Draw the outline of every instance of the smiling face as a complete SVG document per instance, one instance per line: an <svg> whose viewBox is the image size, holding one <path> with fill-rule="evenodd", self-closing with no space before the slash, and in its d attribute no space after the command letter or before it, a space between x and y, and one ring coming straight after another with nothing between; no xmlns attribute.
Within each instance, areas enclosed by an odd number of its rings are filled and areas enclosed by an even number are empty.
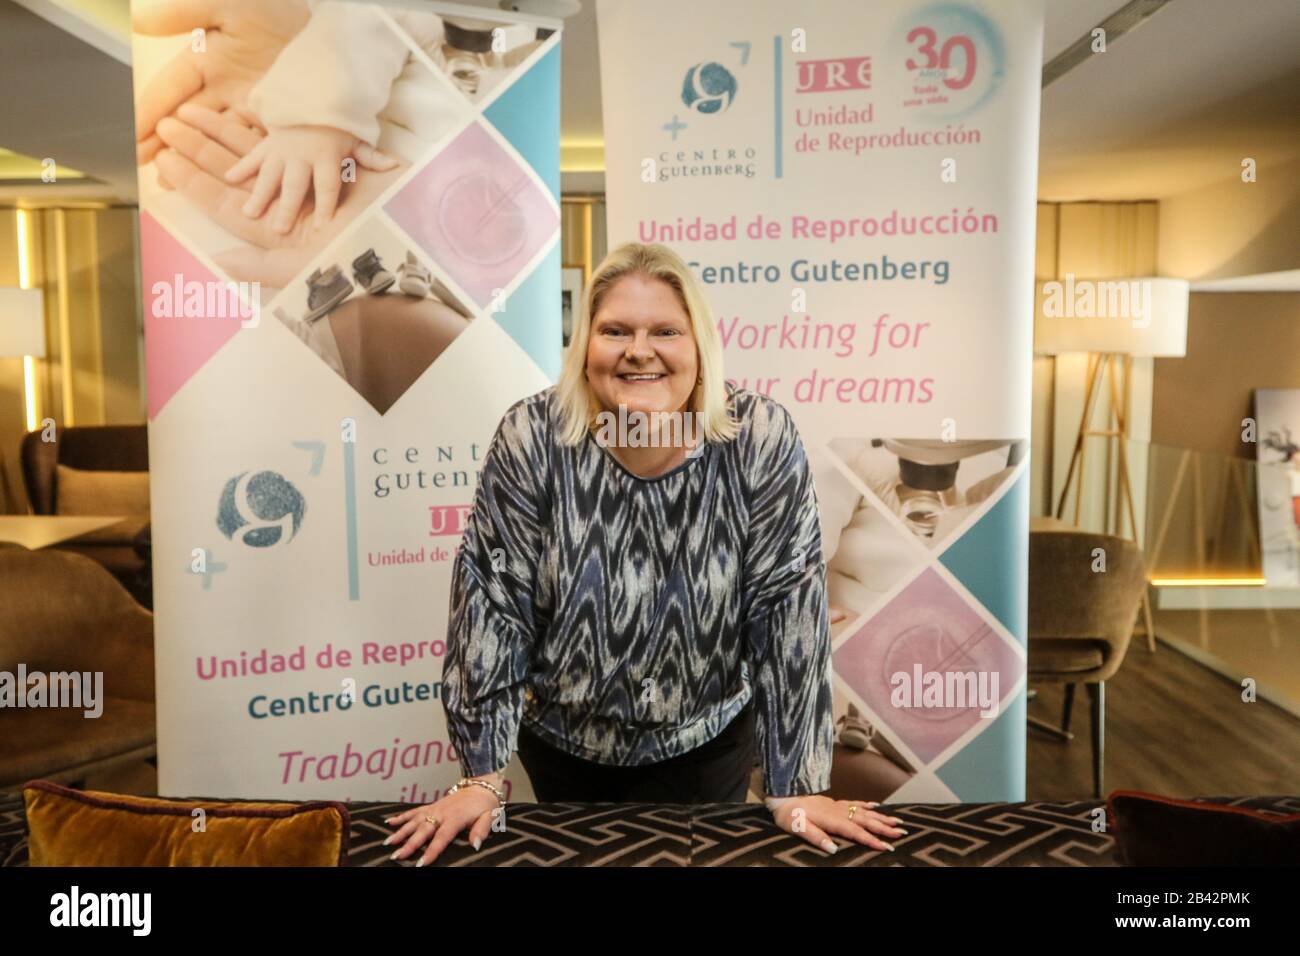
<svg viewBox="0 0 1300 956"><path fill-rule="evenodd" d="M698 355L689 317L674 289L667 282L635 273L619 279L606 292L592 321L587 350L587 379L603 410L617 413L619 406L646 413L688 410L688 403L699 374Z"/></svg>

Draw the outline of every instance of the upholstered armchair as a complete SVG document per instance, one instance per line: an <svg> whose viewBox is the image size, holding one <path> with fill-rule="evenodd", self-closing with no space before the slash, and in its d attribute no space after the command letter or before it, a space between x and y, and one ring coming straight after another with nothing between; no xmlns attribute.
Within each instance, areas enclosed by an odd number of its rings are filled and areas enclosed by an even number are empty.
<svg viewBox="0 0 1300 956"><path fill-rule="evenodd" d="M1059 728L1031 716L1030 724L1063 739L1071 739L1069 728L1075 686L1083 683L1089 695L1093 762L1094 797L1103 794L1105 683L1119 670L1128 649L1146 580L1142 553L1134 542L1120 537L1069 530L1031 531L1029 554L1029 616L1028 681L1065 683L1064 714Z"/></svg>
<svg viewBox="0 0 1300 956"><path fill-rule="evenodd" d="M17 676L20 663L28 675L66 672L102 674L101 716L87 717L87 707L0 707L0 791L13 789L36 777L79 786L91 774L156 756L153 614L139 606L113 576L94 560L61 550L29 550L17 544L0 542L0 671Z"/></svg>
<svg viewBox="0 0 1300 956"><path fill-rule="evenodd" d="M32 512L38 515L121 515L122 522L78 537L60 545L61 549L83 554L105 566L144 606L149 606L148 528L150 519L148 472L149 467L147 427L142 425L66 427L56 430L54 441L44 441L41 430L24 435L21 453L23 475Z"/></svg>

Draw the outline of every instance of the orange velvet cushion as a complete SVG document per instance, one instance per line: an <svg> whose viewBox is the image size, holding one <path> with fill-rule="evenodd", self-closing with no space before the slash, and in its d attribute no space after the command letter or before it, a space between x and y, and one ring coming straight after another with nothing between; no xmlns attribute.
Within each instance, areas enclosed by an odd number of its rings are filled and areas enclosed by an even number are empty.
<svg viewBox="0 0 1300 956"><path fill-rule="evenodd" d="M30 866L341 866L346 858L350 818L346 805L337 802L281 803L245 803L151 798L92 791L78 791L38 779L23 787L29 834ZM192 812L200 808L205 812L202 818ZM203 819L203 830L195 821Z"/></svg>

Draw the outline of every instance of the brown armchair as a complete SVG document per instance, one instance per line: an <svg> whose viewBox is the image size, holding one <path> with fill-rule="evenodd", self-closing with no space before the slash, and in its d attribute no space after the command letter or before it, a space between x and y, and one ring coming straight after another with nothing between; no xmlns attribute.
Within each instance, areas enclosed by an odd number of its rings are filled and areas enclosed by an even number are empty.
<svg viewBox="0 0 1300 956"><path fill-rule="evenodd" d="M0 542L0 670L17 676L19 663L29 673L102 672L102 715L85 717L85 707L53 708L0 708L0 791L14 789L34 777L80 786L88 775L156 756L153 614L139 606L104 568L86 557L58 550L32 551L15 544Z"/></svg>
<svg viewBox="0 0 1300 956"><path fill-rule="evenodd" d="M1075 685L1084 683L1090 698L1094 796L1101 797L1104 761L1104 683L1116 673L1124 660L1147 582L1141 551L1133 541L1114 536L1071 530L1031 531L1029 552L1028 681L1065 683L1064 711L1060 728L1030 716L1029 723L1058 737L1071 740L1069 728ZM1104 553L1105 571L1093 571L1098 548Z"/></svg>
<svg viewBox="0 0 1300 956"><path fill-rule="evenodd" d="M85 513L84 509L64 507L59 495L59 466L85 472L149 472L147 426L133 425L66 427L58 430L54 441L44 442L40 431L26 433L21 448L22 472L32 510L37 515ZM148 529L150 516L147 503L114 525L73 539L59 548L90 557L104 566L142 603L149 607ZM120 506L110 502L106 514L118 514Z"/></svg>
<svg viewBox="0 0 1300 956"><path fill-rule="evenodd" d="M23 438L21 452L23 475L33 512L42 515L58 514L57 483L57 465L92 471L134 471L147 472L149 468L147 426L135 425L65 427L56 431L56 441L44 442L40 431L27 433Z"/></svg>

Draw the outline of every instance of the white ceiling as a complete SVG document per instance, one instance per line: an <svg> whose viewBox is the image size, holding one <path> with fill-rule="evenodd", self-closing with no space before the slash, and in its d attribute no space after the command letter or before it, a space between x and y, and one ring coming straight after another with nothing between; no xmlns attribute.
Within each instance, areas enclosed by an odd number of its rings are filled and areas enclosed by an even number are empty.
<svg viewBox="0 0 1300 956"><path fill-rule="evenodd" d="M1300 155L1300 1L1289 0L1173 0L1140 27L1115 41L1106 54L1097 54L1049 86L1043 93L1040 139L1039 197L1045 199L1159 199L1239 176L1243 157L1253 157L1262 168Z"/></svg>
<svg viewBox="0 0 1300 956"><path fill-rule="evenodd" d="M1254 157L1262 168L1300 154L1300 0L1173 0L1147 21L1049 86L1043 95L1038 196L1045 199L1158 199L1237 175L1243 157ZM8 0L0 0L0 59L8 76L40 77L0 104L0 146L38 157L52 156L105 182L104 186L59 187L132 201L134 197L130 71L115 58L123 38L111 36L113 18L102 11L128 0L21 0L62 23L94 6L101 14L78 34L94 43L94 29L111 35L97 49ZM562 139L566 147L599 145L602 134L595 0L583 0L583 12L567 21L562 73ZM1046 0L1044 59L1048 61L1124 4L1125 0ZM460 0L467 5L496 9L496 0ZM26 192L48 197L54 190L28 186ZM0 186L0 200L24 192Z"/></svg>
<svg viewBox="0 0 1300 956"><path fill-rule="evenodd" d="M0 0L0 69L4 78L4 95L0 97L0 146L36 159L53 158L57 165L79 170L100 182L94 183L6 184L0 180L0 202L21 199L26 201L91 199L134 199L136 186L131 67L10 0Z"/></svg>

